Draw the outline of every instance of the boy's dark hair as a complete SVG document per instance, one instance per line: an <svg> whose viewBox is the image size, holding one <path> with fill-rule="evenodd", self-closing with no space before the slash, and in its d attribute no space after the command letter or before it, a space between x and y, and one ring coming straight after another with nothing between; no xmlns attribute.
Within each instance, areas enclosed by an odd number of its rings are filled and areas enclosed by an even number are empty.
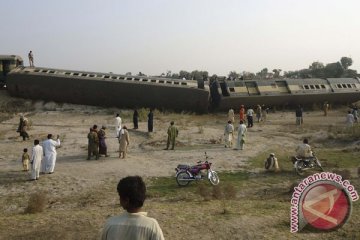
<svg viewBox="0 0 360 240"><path fill-rule="evenodd" d="M303 141L303 143L308 144L308 139L306 137Z"/></svg>
<svg viewBox="0 0 360 240"><path fill-rule="evenodd" d="M132 208L138 208L142 207L145 200L146 191L146 187L144 182L140 176L129 176L120 180L117 186L117 190L120 197L121 198L130 200L129 201L129 207Z"/></svg>
<svg viewBox="0 0 360 240"><path fill-rule="evenodd" d="M48 134L47 138L50 139L52 138L52 134Z"/></svg>
<svg viewBox="0 0 360 240"><path fill-rule="evenodd" d="M24 147L23 152L27 152L28 150L29 149L25 148Z"/></svg>
<svg viewBox="0 0 360 240"><path fill-rule="evenodd" d="M34 145L38 145L39 144L39 140L37 139L35 140L34 141Z"/></svg>

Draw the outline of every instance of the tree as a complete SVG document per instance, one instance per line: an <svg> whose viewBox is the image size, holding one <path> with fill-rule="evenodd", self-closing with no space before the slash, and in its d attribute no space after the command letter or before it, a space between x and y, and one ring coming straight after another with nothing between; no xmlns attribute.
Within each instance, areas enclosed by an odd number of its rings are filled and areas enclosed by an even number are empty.
<svg viewBox="0 0 360 240"><path fill-rule="evenodd" d="M263 68L261 71L256 74L256 76L260 78L261 79L265 79L267 77L268 73L268 69L267 68Z"/></svg>
<svg viewBox="0 0 360 240"><path fill-rule="evenodd" d="M340 62L336 62L334 63L330 63L326 65L324 70L325 76L325 77L330 78L336 78L341 77L344 72L344 69Z"/></svg>
<svg viewBox="0 0 360 240"><path fill-rule="evenodd" d="M311 71L311 73L312 77L323 78L325 77L324 68L325 68L323 63L322 63L318 61L314 62L309 66L309 68Z"/></svg>
<svg viewBox="0 0 360 240"><path fill-rule="evenodd" d="M348 69L348 67L352 65L353 61L351 58L347 57L342 57L340 61L342 66L344 69Z"/></svg>
<svg viewBox="0 0 360 240"><path fill-rule="evenodd" d="M232 80L238 79L240 76L240 74L235 71L230 71L228 75L228 78Z"/></svg>
<svg viewBox="0 0 360 240"><path fill-rule="evenodd" d="M274 69L272 70L274 73L273 77L275 78L279 78L280 76L280 72L283 70L279 69Z"/></svg>
<svg viewBox="0 0 360 240"><path fill-rule="evenodd" d="M181 70L179 73L180 78L183 79L184 78L188 80L191 79L191 74L188 72L184 70Z"/></svg>

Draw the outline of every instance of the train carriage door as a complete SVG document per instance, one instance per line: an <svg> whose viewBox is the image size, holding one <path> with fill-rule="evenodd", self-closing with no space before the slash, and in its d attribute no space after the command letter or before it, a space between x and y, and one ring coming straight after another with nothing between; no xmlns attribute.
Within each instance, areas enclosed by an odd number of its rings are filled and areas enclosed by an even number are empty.
<svg viewBox="0 0 360 240"><path fill-rule="evenodd" d="M258 88L257 83L253 81L249 81L251 82L246 82L245 84L247 88L249 95L260 95L260 92Z"/></svg>

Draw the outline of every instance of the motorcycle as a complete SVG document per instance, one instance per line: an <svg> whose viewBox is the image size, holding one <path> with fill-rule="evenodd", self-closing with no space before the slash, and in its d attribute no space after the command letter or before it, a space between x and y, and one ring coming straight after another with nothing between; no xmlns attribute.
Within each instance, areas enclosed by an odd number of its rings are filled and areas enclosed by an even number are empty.
<svg viewBox="0 0 360 240"><path fill-rule="evenodd" d="M186 186L192 181L197 181L201 180L208 179L212 185L217 185L220 181L218 176L216 172L213 170L211 168L212 163L207 161L208 157L205 151L205 156L206 160L205 162L201 161L198 161L197 164L192 166L183 164L179 164L175 169L176 173L175 178L176 176L176 181L179 186ZM206 175L202 174L201 170L206 170Z"/></svg>
<svg viewBox="0 0 360 240"><path fill-rule="evenodd" d="M320 162L316 156L314 152L312 157L300 158L299 158L295 156L293 158L294 168L296 173L301 176L302 175L303 175L305 171L312 169L317 169L323 172L324 170L322 167Z"/></svg>

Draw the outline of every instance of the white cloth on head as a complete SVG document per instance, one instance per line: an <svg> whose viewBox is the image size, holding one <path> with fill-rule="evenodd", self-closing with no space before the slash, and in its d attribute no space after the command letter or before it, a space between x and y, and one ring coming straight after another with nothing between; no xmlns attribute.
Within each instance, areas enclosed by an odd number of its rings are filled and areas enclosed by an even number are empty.
<svg viewBox="0 0 360 240"><path fill-rule="evenodd" d="M43 148L39 145L37 145L32 148L31 164L32 162L31 169L31 177L32 179L36 179L39 178L39 174L41 165L41 163L43 156Z"/></svg>
<svg viewBox="0 0 360 240"><path fill-rule="evenodd" d="M46 139L42 144L44 152L45 171L45 172L50 173L54 172L54 171L56 160L57 153L55 148L60 146L60 139L57 139L56 141L52 139Z"/></svg>
<svg viewBox="0 0 360 240"><path fill-rule="evenodd" d="M102 232L101 240L116 240L120 239L139 240L165 240L163 233L156 219L148 217L146 212L132 213L125 212L121 215L112 217L108 219L106 223Z"/></svg>

